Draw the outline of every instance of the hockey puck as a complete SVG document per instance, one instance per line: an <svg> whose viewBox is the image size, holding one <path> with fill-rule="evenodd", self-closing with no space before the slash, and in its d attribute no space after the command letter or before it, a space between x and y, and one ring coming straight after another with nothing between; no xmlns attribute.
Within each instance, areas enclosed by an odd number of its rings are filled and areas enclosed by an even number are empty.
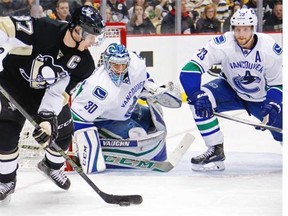
<svg viewBox="0 0 288 216"><path fill-rule="evenodd" d="M130 206L130 202L120 202L119 205L122 206Z"/></svg>

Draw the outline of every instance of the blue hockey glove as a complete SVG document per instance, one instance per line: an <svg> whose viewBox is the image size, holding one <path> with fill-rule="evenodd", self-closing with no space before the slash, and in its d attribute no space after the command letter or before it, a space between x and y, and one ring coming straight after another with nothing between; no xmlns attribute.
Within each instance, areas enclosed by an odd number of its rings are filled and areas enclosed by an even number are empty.
<svg viewBox="0 0 288 216"><path fill-rule="evenodd" d="M269 103L265 103L261 110L260 114L264 117L267 116L268 118L268 122L265 124L272 126L276 123L277 120L279 115L281 112L281 105L275 102L271 101Z"/></svg>
<svg viewBox="0 0 288 216"><path fill-rule="evenodd" d="M198 90L188 97L188 104L193 105L194 105L195 111L197 116L202 117L211 117L213 114L212 104L211 103L208 96L204 91L200 90Z"/></svg>
<svg viewBox="0 0 288 216"><path fill-rule="evenodd" d="M263 123L272 126L274 126L281 114L282 106L282 89L275 87L271 87L267 92L266 99L262 108L261 107L260 115L264 118L262 122ZM257 128L255 129L260 129L258 128Z"/></svg>

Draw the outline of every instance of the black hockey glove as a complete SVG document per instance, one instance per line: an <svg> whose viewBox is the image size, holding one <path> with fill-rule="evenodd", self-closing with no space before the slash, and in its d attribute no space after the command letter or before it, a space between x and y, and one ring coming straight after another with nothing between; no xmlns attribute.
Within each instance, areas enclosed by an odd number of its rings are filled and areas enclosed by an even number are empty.
<svg viewBox="0 0 288 216"><path fill-rule="evenodd" d="M57 139L58 135L58 124L57 117L53 112L47 111L43 111L38 114L38 122L40 122L39 127L40 125L40 129L35 129L33 132L33 136L36 141L45 148L46 147L52 142L50 141L54 141Z"/></svg>
<svg viewBox="0 0 288 216"><path fill-rule="evenodd" d="M199 90L195 92L188 97L188 104L193 105L194 105L196 115L203 118L204 117L211 117L213 114L212 104L211 103L208 96L204 91L200 90Z"/></svg>

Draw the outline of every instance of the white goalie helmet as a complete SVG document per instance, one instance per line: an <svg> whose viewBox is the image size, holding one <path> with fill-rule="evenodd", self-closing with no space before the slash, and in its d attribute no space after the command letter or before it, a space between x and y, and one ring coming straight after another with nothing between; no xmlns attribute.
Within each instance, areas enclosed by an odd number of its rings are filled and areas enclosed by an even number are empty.
<svg viewBox="0 0 288 216"><path fill-rule="evenodd" d="M238 9L233 15L230 20L231 27L231 31L232 30L234 26L253 26L254 33L256 31L258 20L256 14L256 13L253 9L241 8L243 9Z"/></svg>

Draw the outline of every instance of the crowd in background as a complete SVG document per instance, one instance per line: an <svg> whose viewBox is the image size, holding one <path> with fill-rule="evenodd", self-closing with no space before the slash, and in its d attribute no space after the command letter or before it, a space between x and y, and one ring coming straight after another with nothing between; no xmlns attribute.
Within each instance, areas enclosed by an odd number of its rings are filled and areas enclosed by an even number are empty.
<svg viewBox="0 0 288 216"><path fill-rule="evenodd" d="M206 33L223 33L230 30L230 18L237 9L242 8L253 8L257 12L257 0L179 0L181 4L174 3L177 0L107 0L106 13L105 22L122 22L126 23L128 34L171 34L175 33L175 19L177 7L180 4L181 16L181 34ZM39 0L39 4L35 4L35 0L0 0L0 16L23 15L30 15L36 17L41 17L46 16L61 21L69 21L71 17L70 14L78 7L82 5L90 5L100 10L101 3L100 0ZM282 32L282 6L282 0L263 0L263 32Z"/></svg>

